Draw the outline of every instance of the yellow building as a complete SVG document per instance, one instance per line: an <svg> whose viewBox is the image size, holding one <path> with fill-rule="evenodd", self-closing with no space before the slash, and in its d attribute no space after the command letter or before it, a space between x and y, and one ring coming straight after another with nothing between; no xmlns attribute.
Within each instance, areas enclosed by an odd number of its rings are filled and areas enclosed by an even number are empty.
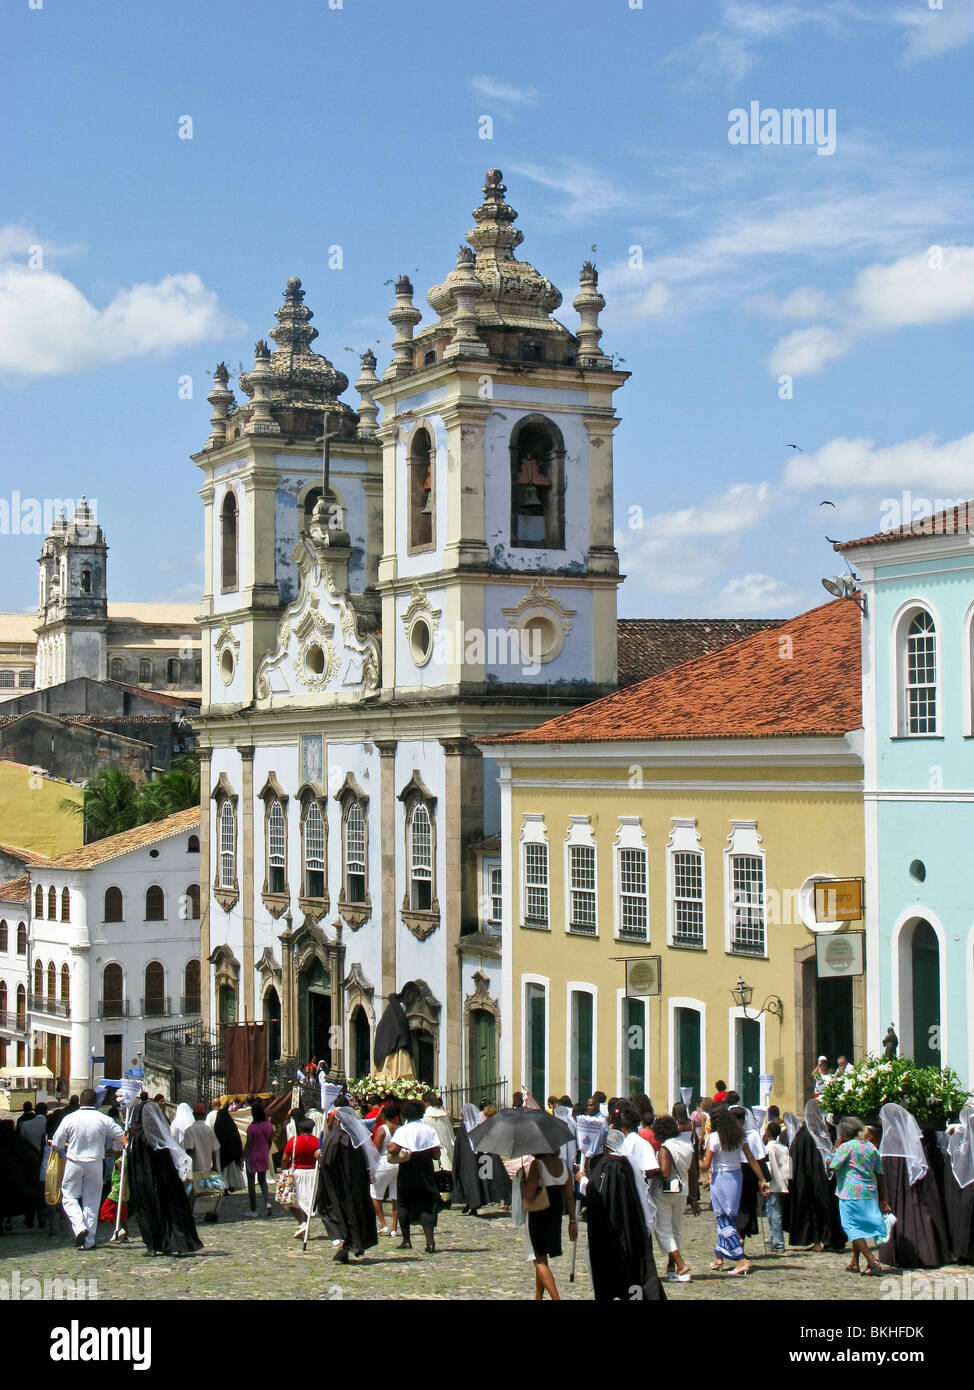
<svg viewBox="0 0 974 1390"><path fill-rule="evenodd" d="M500 736L482 745L501 769L503 879L501 1075L539 1096L649 1093L660 1111L691 1089L694 1101L724 1080L750 1104L763 1103L758 1078L771 1075L770 1101L796 1111L811 1092L811 1073L819 1055L858 1057L864 1046L864 980L848 959L862 938L850 934L818 977L814 883L825 879L862 877L864 867L859 612L853 603L836 601L515 736ZM754 991L749 1002L731 994L741 978ZM635 993L658 978L659 995ZM821 946L835 945L834 928L821 934ZM645 964L631 975L626 995L627 961Z"/></svg>
<svg viewBox="0 0 974 1390"><path fill-rule="evenodd" d="M38 769L7 760L0 760L0 846L30 851L34 854L51 857L65 853L83 844L83 819L60 811L62 801L70 800L80 804L84 794L80 786L49 777Z"/></svg>

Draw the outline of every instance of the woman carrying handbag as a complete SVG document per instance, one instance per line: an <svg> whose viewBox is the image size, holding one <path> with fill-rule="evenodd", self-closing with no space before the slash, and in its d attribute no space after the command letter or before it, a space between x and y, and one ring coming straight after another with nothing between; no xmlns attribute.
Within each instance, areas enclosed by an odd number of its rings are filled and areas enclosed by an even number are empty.
<svg viewBox="0 0 974 1390"><path fill-rule="evenodd" d="M578 1232L576 1217L574 1180L570 1169L558 1153L537 1155L520 1179L521 1210L527 1215L526 1229L529 1254L535 1265L535 1301L542 1300L546 1291L552 1300L561 1300L549 1263L550 1259L562 1255L561 1220L566 1207L569 1215L569 1240L577 1242Z"/></svg>

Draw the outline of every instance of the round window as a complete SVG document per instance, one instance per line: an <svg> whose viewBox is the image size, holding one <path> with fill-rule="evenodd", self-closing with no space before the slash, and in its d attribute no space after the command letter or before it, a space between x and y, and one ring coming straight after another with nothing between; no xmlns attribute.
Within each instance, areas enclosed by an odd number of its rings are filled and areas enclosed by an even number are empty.
<svg viewBox="0 0 974 1390"><path fill-rule="evenodd" d="M926 871L925 864L918 859L914 859L909 866L909 872L912 879L918 883L924 883L926 876Z"/></svg>
<svg viewBox="0 0 974 1390"><path fill-rule="evenodd" d="M222 680L225 684L229 685L232 680L234 674L235 664L233 654L230 648L225 648L220 660L220 672Z"/></svg>
<svg viewBox="0 0 974 1390"><path fill-rule="evenodd" d="M560 650L563 640L563 630L549 617L542 615L535 615L527 619L521 626L521 648L523 660L532 663L544 663L554 658Z"/></svg>
<svg viewBox="0 0 974 1390"><path fill-rule="evenodd" d="M308 676L314 678L321 677L325 669L325 655L321 645L315 644L308 648L305 658L305 669Z"/></svg>
<svg viewBox="0 0 974 1390"><path fill-rule="evenodd" d="M430 624L425 618L417 617L409 629L409 646L412 657L416 665L422 667L431 659L433 640Z"/></svg>

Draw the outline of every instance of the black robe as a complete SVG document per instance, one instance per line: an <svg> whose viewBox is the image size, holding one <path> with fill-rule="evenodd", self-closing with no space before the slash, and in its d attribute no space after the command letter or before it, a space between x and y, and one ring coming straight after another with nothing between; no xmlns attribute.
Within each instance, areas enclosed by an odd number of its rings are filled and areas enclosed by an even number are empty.
<svg viewBox="0 0 974 1390"><path fill-rule="evenodd" d="M938 1268L948 1262L950 1241L934 1174L930 1170L913 1187L909 1183L908 1167L906 1158L888 1156L883 1158L886 1198L897 1220L890 1241L880 1246L877 1253L881 1262L901 1268Z"/></svg>
<svg viewBox="0 0 974 1390"><path fill-rule="evenodd" d="M603 1154L594 1161L587 1186L586 1203L589 1257L595 1301L664 1301L666 1297L656 1269L650 1236L647 1232L632 1165L626 1157Z"/></svg>
<svg viewBox="0 0 974 1390"><path fill-rule="evenodd" d="M39 1207L39 1188L40 1154L18 1132L13 1122L0 1122L0 1217L5 1218L21 1215L33 1217Z"/></svg>
<svg viewBox="0 0 974 1390"><path fill-rule="evenodd" d="M953 1174L949 1161L945 1164L944 1189L944 1203L951 1261L957 1263L974 1263L974 1182L961 1189Z"/></svg>
<svg viewBox="0 0 974 1390"><path fill-rule="evenodd" d="M202 1248L184 1185L180 1180L170 1152L166 1149L154 1150L144 1135L141 1125L132 1124L126 1162L126 1175L132 1208L137 1217L141 1236L148 1251L158 1253L192 1253Z"/></svg>
<svg viewBox="0 0 974 1390"><path fill-rule="evenodd" d="M355 1148L346 1132L337 1126L322 1137L318 1185L317 1210L331 1238L343 1241L349 1252L358 1255L378 1244L376 1218L370 1195L369 1171L364 1154Z"/></svg>
<svg viewBox="0 0 974 1390"><path fill-rule="evenodd" d="M219 1163L221 1170L233 1163L241 1163L243 1155L243 1143L238 1129L227 1106L218 1111L214 1126L214 1134L220 1146Z"/></svg>
<svg viewBox="0 0 974 1390"><path fill-rule="evenodd" d="M844 1248L847 1239L842 1228L834 1181L827 1172L820 1153L807 1127L803 1125L790 1146L791 1170L787 1224L790 1247L804 1247L819 1244L837 1251Z"/></svg>
<svg viewBox="0 0 974 1390"><path fill-rule="evenodd" d="M398 995L392 994L376 1028L374 1050L374 1060L377 1067L381 1068L386 1058L403 1049L412 1055L412 1037L408 1021Z"/></svg>
<svg viewBox="0 0 974 1390"><path fill-rule="evenodd" d="M512 1184L501 1159L495 1155L475 1153L466 1130L461 1127L456 1136L452 1168L453 1205L457 1205L457 1196L473 1213L483 1206L495 1203L511 1204ZM490 1159L489 1166L483 1164L482 1159ZM481 1177L483 1171L489 1172L490 1177Z"/></svg>
<svg viewBox="0 0 974 1390"><path fill-rule="evenodd" d="M404 1216L408 1222L435 1227L441 1202L434 1172L433 1149L423 1151L413 1151L406 1162L399 1165L397 1171L397 1197L401 1221Z"/></svg>

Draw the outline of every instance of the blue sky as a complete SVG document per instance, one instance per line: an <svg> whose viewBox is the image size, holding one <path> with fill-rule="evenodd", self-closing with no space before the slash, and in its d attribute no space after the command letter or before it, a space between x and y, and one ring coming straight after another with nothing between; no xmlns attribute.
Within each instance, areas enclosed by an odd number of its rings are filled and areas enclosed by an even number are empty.
<svg viewBox="0 0 974 1390"><path fill-rule="evenodd" d="M466 4L458 0L341 0L147 2L8 0L0 17L0 81L5 94L4 180L0 192L0 498L95 496L110 546L110 592L116 600L193 599L201 592L199 473L188 457L208 435L210 373L217 359L251 364L255 339L268 333L287 276L301 275L320 336L315 346L354 379L357 360L344 349L374 346L382 368L389 359L391 278L409 272L429 321L424 291L450 271L488 166L501 167L526 240L519 252L563 290L562 320L573 328L578 268L593 244L607 301L602 345L634 374L617 397L616 512L625 615L788 615L823 600L819 579L841 567L825 540L877 531L899 504L974 494L971 322L974 317L974 186L969 134L974 0L820 0L713 0ZM730 112L755 100L763 111L810 107L834 122L835 153L800 144L730 144ZM26 610L34 603L39 536L3 535L1 609ZM328 269L328 246L343 247L343 268ZM178 138L182 116L192 117L192 140ZM493 139L480 139L482 115L493 118Z"/></svg>

